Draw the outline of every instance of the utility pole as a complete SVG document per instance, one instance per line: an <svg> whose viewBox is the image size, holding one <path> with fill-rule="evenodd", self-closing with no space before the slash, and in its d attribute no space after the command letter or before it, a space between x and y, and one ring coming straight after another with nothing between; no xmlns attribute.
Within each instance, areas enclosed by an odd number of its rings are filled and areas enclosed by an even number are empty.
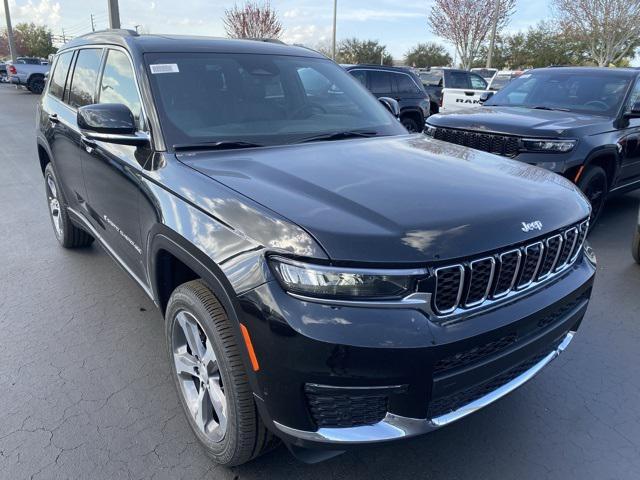
<svg viewBox="0 0 640 480"><path fill-rule="evenodd" d="M500 6L501 0L495 0L494 4L493 19L492 29L489 48L487 58L486 68L491 68L492 64L493 50L494 52L498 20L499 20Z"/></svg>
<svg viewBox="0 0 640 480"><path fill-rule="evenodd" d="M333 24L332 46L332 58L335 62L336 58L336 37L337 15L337 0L334 0ZM6 3L7 0L5 0Z"/></svg>
<svg viewBox="0 0 640 480"><path fill-rule="evenodd" d="M93 33L95 31L94 15L90 13L91 28Z"/></svg>
<svg viewBox="0 0 640 480"><path fill-rule="evenodd" d="M66 43L66 37L65 32L63 26L62 29L62 40L63 44Z"/></svg>
<svg viewBox="0 0 640 480"><path fill-rule="evenodd" d="M6 20L7 32L10 53L12 62L17 62L17 55L13 32L10 15L8 0L4 0L4 7Z"/></svg>
<svg viewBox="0 0 640 480"><path fill-rule="evenodd" d="M120 20L118 0L108 0L109 27L111 29L120 29Z"/></svg>

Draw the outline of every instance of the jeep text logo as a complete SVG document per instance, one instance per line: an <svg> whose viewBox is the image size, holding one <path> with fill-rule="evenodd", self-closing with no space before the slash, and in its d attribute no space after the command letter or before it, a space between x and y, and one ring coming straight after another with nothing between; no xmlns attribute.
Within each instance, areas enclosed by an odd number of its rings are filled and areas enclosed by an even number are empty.
<svg viewBox="0 0 640 480"><path fill-rule="evenodd" d="M522 222L522 231L526 233L531 231L534 230L538 230L538 231L542 230L542 226L543 226L541 221L534 221L529 223L525 222Z"/></svg>

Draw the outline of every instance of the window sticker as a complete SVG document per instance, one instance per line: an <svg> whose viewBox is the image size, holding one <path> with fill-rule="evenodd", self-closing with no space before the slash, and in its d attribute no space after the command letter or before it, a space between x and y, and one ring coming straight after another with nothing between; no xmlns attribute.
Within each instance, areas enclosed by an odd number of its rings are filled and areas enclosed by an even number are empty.
<svg viewBox="0 0 640 480"><path fill-rule="evenodd" d="M179 69L177 64L151 64L150 69L152 74L175 73L179 73Z"/></svg>

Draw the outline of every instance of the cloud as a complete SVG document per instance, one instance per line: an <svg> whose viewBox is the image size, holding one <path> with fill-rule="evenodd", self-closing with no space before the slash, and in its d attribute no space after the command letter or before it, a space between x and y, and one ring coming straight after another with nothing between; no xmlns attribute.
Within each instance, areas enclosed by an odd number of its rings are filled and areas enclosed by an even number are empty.
<svg viewBox="0 0 640 480"><path fill-rule="evenodd" d="M149 7L151 11L152 9L152 11L156 9L156 3L155 1L151 1Z"/></svg>
<svg viewBox="0 0 640 480"><path fill-rule="evenodd" d="M292 19L300 17L302 14L301 10L298 8L293 8L295 9L288 10L283 13L283 17Z"/></svg>
<svg viewBox="0 0 640 480"><path fill-rule="evenodd" d="M37 3L33 3L32 0L29 0L25 5L19 6L17 8L17 18L42 25L59 25L61 18L61 7L59 2L52 3L50 0L41 0ZM14 7L12 11L16 11Z"/></svg>
<svg viewBox="0 0 640 480"><path fill-rule="evenodd" d="M383 20L393 21L403 19L425 17L427 12L390 10L372 9L348 9L344 11L338 11L338 19L364 22L372 20Z"/></svg>
<svg viewBox="0 0 640 480"><path fill-rule="evenodd" d="M320 27L311 23L310 25L298 25L291 27L287 27L282 38L286 43L295 44L301 44L310 46L314 46L331 38L331 27Z"/></svg>

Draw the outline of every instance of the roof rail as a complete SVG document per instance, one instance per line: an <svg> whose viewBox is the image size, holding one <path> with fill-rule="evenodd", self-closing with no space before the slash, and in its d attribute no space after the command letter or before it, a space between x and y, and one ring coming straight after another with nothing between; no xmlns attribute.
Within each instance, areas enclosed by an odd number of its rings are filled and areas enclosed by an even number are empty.
<svg viewBox="0 0 640 480"><path fill-rule="evenodd" d="M81 35L75 38L82 38L91 36L96 34L111 33L115 34L119 34L123 36L135 36L136 38L140 34L134 30L126 29L105 29L103 30L99 30Z"/></svg>

